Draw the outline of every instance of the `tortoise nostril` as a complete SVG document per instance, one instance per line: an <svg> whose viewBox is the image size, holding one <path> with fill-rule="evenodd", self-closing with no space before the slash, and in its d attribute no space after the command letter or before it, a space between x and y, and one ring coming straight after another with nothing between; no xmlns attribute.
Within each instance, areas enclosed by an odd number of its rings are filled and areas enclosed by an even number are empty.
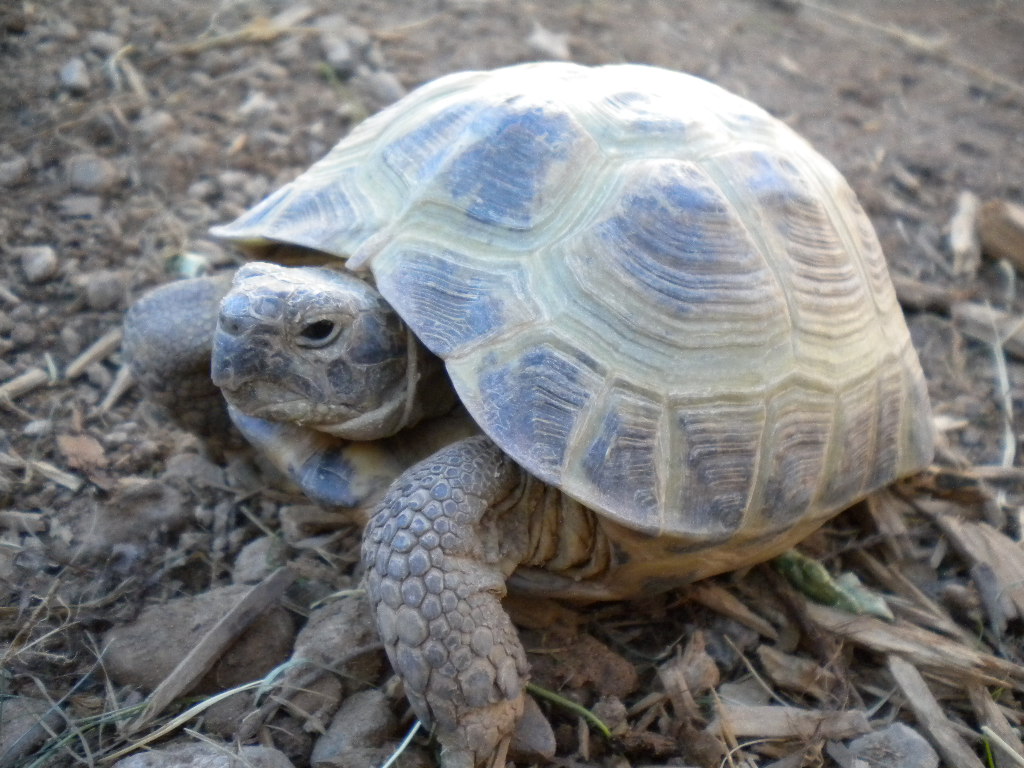
<svg viewBox="0 0 1024 768"><path fill-rule="evenodd" d="M336 336L338 329L338 325L334 321L326 319L322 319L307 324L300 330L297 341L300 345L310 347L316 347L325 345L331 341Z"/></svg>

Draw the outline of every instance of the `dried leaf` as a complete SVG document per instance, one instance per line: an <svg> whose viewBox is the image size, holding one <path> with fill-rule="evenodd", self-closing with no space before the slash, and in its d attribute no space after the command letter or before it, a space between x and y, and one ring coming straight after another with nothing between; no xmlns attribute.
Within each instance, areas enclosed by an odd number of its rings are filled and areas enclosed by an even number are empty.
<svg viewBox="0 0 1024 768"><path fill-rule="evenodd" d="M69 467L82 470L87 472L97 469L103 469L110 465L102 446L95 438L85 434L61 434L56 437L58 447L64 456Z"/></svg>

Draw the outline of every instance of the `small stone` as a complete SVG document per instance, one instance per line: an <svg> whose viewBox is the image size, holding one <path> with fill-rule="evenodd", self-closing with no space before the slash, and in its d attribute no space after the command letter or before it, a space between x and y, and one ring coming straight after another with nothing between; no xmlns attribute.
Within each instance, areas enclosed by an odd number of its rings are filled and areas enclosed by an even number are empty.
<svg viewBox="0 0 1024 768"><path fill-rule="evenodd" d="M155 137L166 134L174 130L177 124L173 116L169 113L165 111L154 111L140 118L137 124L138 129L144 134L149 137Z"/></svg>
<svg viewBox="0 0 1024 768"><path fill-rule="evenodd" d="M107 55L114 54L124 46L123 40L118 36L109 32L103 31L90 31L86 37L86 41L91 50Z"/></svg>
<svg viewBox="0 0 1024 768"><path fill-rule="evenodd" d="M80 58L73 58L66 63L61 69L59 73L59 80L62 87L69 92L75 95L80 95L85 93L90 87L90 80L87 68L85 62Z"/></svg>
<svg viewBox="0 0 1024 768"><path fill-rule="evenodd" d="M111 678L118 682L153 691L219 619L249 591L248 585L217 588L198 595L174 599L145 608L133 622L117 626L105 635L107 669ZM210 671L195 687L199 690L221 690L261 677L286 658L292 644L294 628L289 614L282 607L271 607L251 624L225 652Z"/></svg>
<svg viewBox="0 0 1024 768"><path fill-rule="evenodd" d="M28 168L28 162L25 157L19 156L4 161L0 161L0 186L8 187L13 186L20 182L24 177Z"/></svg>
<svg viewBox="0 0 1024 768"><path fill-rule="evenodd" d="M61 711L46 700L20 696L5 696L2 702L2 717L0 717L0 758L4 765L21 764L20 758L30 754L49 737L61 730L65 720Z"/></svg>
<svg viewBox="0 0 1024 768"><path fill-rule="evenodd" d="M356 86L376 104L383 106L396 102L406 94L406 90L392 73L385 71L373 71L361 66L355 77Z"/></svg>
<svg viewBox="0 0 1024 768"><path fill-rule="evenodd" d="M86 302L90 309L101 311L113 309L119 306L124 298L126 285L123 273L116 270L103 270L88 274L84 278L84 291Z"/></svg>
<svg viewBox="0 0 1024 768"><path fill-rule="evenodd" d="M356 758L364 759L369 757L364 750L382 747L397 727L394 715L384 694L376 688L372 688L348 696L335 715L326 733L316 741L310 760L312 766L337 766L358 765Z"/></svg>
<svg viewBox="0 0 1024 768"><path fill-rule="evenodd" d="M851 742L848 748L851 756L861 761L870 768L937 768L939 764L939 757L927 740L911 728L901 723L894 723L887 728L864 735Z"/></svg>
<svg viewBox="0 0 1024 768"><path fill-rule="evenodd" d="M97 362L87 367L84 372L87 380L96 388L104 391L109 389L113 381L113 377L110 371L101 363Z"/></svg>
<svg viewBox="0 0 1024 768"><path fill-rule="evenodd" d="M113 163L102 157L92 154L78 154L67 159L65 166L65 171L68 184L71 189L76 191L93 193L106 191L115 186L120 180L120 175Z"/></svg>
<svg viewBox="0 0 1024 768"><path fill-rule="evenodd" d="M568 35L564 33L557 33L547 29L538 23L534 22L533 30L526 43L536 52L545 58L557 60L566 60L570 59L571 54L568 42Z"/></svg>
<svg viewBox="0 0 1024 768"><path fill-rule="evenodd" d="M52 421L44 419L38 419L27 422L21 432L27 437L39 437L47 435L53 431L54 425Z"/></svg>
<svg viewBox="0 0 1024 768"><path fill-rule="evenodd" d="M235 584L253 584L262 580L286 560L284 552L285 547L281 539L273 536L264 536L248 543L242 548L235 561L232 579Z"/></svg>
<svg viewBox="0 0 1024 768"><path fill-rule="evenodd" d="M10 334L10 340L16 347L23 347L31 345L37 338L37 332L35 326L29 323L20 322L15 324Z"/></svg>
<svg viewBox="0 0 1024 768"><path fill-rule="evenodd" d="M132 755L115 763L112 768L294 768L284 753L276 749L262 746L248 746L236 747L228 744L204 743L177 745L149 750Z"/></svg>
<svg viewBox="0 0 1024 768"><path fill-rule="evenodd" d="M57 255L54 249L46 244L37 246L29 246L18 249L20 253L21 267L27 282L34 284L46 282L56 275L59 267Z"/></svg>
<svg viewBox="0 0 1024 768"><path fill-rule="evenodd" d="M67 196L61 200L60 205L62 214L71 218L94 218L98 217L102 209L102 199L97 195L91 195L75 194Z"/></svg>

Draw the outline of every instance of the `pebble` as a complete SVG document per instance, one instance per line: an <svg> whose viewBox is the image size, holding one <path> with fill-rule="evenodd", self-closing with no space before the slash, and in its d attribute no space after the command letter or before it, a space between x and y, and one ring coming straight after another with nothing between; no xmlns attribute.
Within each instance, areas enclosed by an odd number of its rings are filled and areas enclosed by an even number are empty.
<svg viewBox="0 0 1024 768"><path fill-rule="evenodd" d="M102 54L110 55L115 53L121 49L124 45L123 39L117 35L104 31L92 31L87 34L86 39L88 45L92 50Z"/></svg>
<svg viewBox="0 0 1024 768"><path fill-rule="evenodd" d="M44 699L6 695L2 701L3 715L0 719L0 757L5 765L20 764L20 759L30 754L50 736L61 730L65 721L62 712Z"/></svg>
<svg viewBox="0 0 1024 768"><path fill-rule="evenodd" d="M65 166L65 173L69 187L74 191L95 193L109 190L119 182L120 176L116 167L111 161L96 155L87 153L75 155L67 159Z"/></svg>
<svg viewBox="0 0 1024 768"><path fill-rule="evenodd" d="M73 58L66 63L61 69L59 73L59 80L62 87L69 92L75 95L82 95L90 88L90 79L87 67L84 61L80 58Z"/></svg>
<svg viewBox="0 0 1024 768"><path fill-rule="evenodd" d="M848 747L851 756L861 761L871 768L937 768L939 764L939 757L927 740L911 728L901 723L894 723L887 728L864 735L851 742Z"/></svg>
<svg viewBox="0 0 1024 768"><path fill-rule="evenodd" d="M152 138L168 133L174 130L177 124L173 116L166 111L158 110L145 115L138 120L137 125L138 129L145 135Z"/></svg>
<svg viewBox="0 0 1024 768"><path fill-rule="evenodd" d="M232 581L236 584L254 584L265 578L275 569L286 561L285 546L279 537L271 536L264 536L250 542L243 547L236 558L232 575Z"/></svg>
<svg viewBox="0 0 1024 768"><path fill-rule="evenodd" d="M83 279L86 302L91 310L102 311L113 309L120 305L124 297L126 284L124 274L118 270L103 270L86 274Z"/></svg>
<svg viewBox="0 0 1024 768"><path fill-rule="evenodd" d="M102 199L97 195L75 194L67 196L60 201L60 206L62 214L71 218L94 218L98 217L102 209Z"/></svg>
<svg viewBox="0 0 1024 768"><path fill-rule="evenodd" d="M37 331L35 325L23 322L21 323L16 323L11 331L9 339L15 345L19 347L24 347L32 344L37 338Z"/></svg>
<svg viewBox="0 0 1024 768"><path fill-rule="evenodd" d="M310 760L312 766L360 764L367 765L373 764L385 757L381 749L398 726L385 695L378 689L372 688L348 696L335 715L326 733L316 741Z"/></svg>
<svg viewBox="0 0 1024 768"><path fill-rule="evenodd" d="M178 598L149 606L131 623L117 626L105 635L106 663L111 680L152 691L195 646L217 620L224 616L249 590L248 585L217 588L198 595ZM292 642L294 630L292 619L285 609L275 605L258 617L220 657L205 678L197 684L201 690L229 688L261 677L287 658Z"/></svg>
<svg viewBox="0 0 1024 768"><path fill-rule="evenodd" d="M403 97L407 92L395 75L390 72L381 70L373 71L360 67L356 75L355 81L361 91L370 97L376 105L385 106L394 103Z"/></svg>
<svg viewBox="0 0 1024 768"><path fill-rule="evenodd" d="M228 744L206 743L194 743L185 745L178 744L165 748L150 749L127 757L113 764L114 768L293 768L291 761L280 750L263 746L249 746L235 747Z"/></svg>
<svg viewBox="0 0 1024 768"><path fill-rule="evenodd" d="M59 267L58 257L54 249L47 245L39 245L19 248L21 267L27 282L34 284L46 282L57 274Z"/></svg>
<svg viewBox="0 0 1024 768"><path fill-rule="evenodd" d="M0 161L0 186L8 187L13 186L20 182L24 177L28 168L28 162L26 158L19 156L4 161Z"/></svg>

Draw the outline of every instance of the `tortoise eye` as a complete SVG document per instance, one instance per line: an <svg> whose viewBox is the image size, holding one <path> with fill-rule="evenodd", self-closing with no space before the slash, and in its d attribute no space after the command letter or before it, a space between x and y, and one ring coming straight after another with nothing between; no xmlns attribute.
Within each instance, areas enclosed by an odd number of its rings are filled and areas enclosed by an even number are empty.
<svg viewBox="0 0 1024 768"><path fill-rule="evenodd" d="M330 343L338 335L340 328L339 324L330 319L321 319L306 324L300 331L296 340L298 345L311 348L321 347Z"/></svg>

